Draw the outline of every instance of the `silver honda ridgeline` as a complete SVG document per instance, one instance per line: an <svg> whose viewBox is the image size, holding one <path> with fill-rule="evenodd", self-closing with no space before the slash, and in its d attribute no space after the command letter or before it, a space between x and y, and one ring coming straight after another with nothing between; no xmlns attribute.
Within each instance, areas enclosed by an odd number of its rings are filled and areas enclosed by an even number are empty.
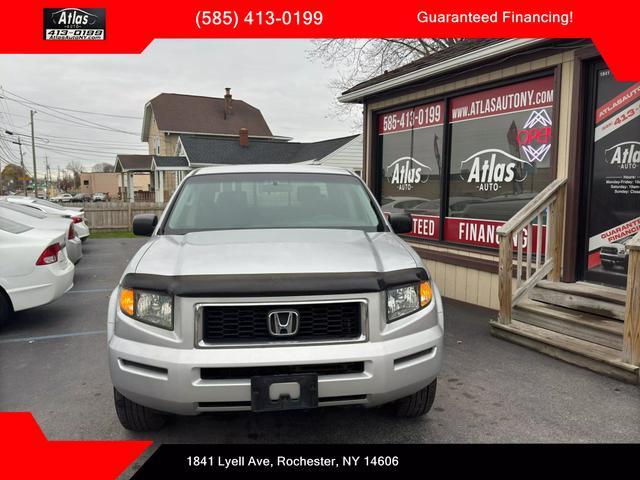
<svg viewBox="0 0 640 480"><path fill-rule="evenodd" d="M344 169L311 166L268 165L208 167L193 172L184 179L161 216L137 215L133 222L134 234L152 237L131 260L110 299L108 314L108 349L117 415L124 428L139 431L161 428L166 414L194 415L199 413L250 410L256 412L344 405L389 406L401 417L423 416L433 405L442 358L444 318L440 294L417 254L396 234L411 231L411 219L406 215L393 215L387 220L362 180Z"/></svg>

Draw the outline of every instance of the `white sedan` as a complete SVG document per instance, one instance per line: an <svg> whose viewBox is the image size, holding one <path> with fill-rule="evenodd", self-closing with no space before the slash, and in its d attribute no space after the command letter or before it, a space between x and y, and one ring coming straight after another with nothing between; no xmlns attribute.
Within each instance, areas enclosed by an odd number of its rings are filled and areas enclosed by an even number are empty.
<svg viewBox="0 0 640 480"><path fill-rule="evenodd" d="M1 200L13 203L18 203L51 215L55 215L70 218L74 223L74 229L78 237L84 242L89 237L90 233L89 227L86 223L83 210L74 208L66 207L60 205L49 201L31 197L19 196L5 196L0 199Z"/></svg>
<svg viewBox="0 0 640 480"><path fill-rule="evenodd" d="M59 202L66 203L73 201L73 195L67 193L63 193L63 194L58 195L51 198L51 201L55 202Z"/></svg>
<svg viewBox="0 0 640 480"><path fill-rule="evenodd" d="M68 258L75 264L79 262L83 255L82 248L82 243L80 239L76 234L71 219L53 215L49 215L38 210L32 209L24 205L7 202L0 202L0 216L39 230L50 230L54 232L63 233L66 237L66 249Z"/></svg>
<svg viewBox="0 0 640 480"><path fill-rule="evenodd" d="M0 216L0 256L3 260L0 264L0 323L7 320L11 313L43 305L60 297L73 286L74 264L67 259L65 234L53 233L49 230L39 230Z"/></svg>

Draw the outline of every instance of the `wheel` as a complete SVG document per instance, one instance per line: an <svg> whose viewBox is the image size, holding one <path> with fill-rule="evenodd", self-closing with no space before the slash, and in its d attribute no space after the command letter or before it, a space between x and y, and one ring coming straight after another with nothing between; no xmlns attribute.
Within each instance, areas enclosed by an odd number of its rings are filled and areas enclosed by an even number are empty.
<svg viewBox="0 0 640 480"><path fill-rule="evenodd" d="M412 395L403 398L391 404L393 412L397 417L408 418L413 418L427 414L434 403L437 385L437 379L426 387Z"/></svg>
<svg viewBox="0 0 640 480"><path fill-rule="evenodd" d="M114 400L116 412L119 420L123 427L128 430L140 432L157 430L164 426L166 419L163 415L151 409L138 404L125 397L114 388Z"/></svg>
<svg viewBox="0 0 640 480"><path fill-rule="evenodd" d="M0 327L5 324L8 320L13 311L11 304L8 298L4 292L0 288Z"/></svg>

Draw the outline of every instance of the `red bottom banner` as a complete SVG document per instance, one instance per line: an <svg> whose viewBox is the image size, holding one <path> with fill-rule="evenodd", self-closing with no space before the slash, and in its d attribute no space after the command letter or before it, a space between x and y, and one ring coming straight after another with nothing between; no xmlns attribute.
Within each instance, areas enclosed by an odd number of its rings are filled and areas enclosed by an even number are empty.
<svg viewBox="0 0 640 480"><path fill-rule="evenodd" d="M497 221L476 219L445 217L444 239L445 241L482 247L499 248L499 238L497 231L500 226L504 225L505 221ZM526 229L523 230L522 241L523 252L527 252L530 246L533 252L537 252L537 247L538 229L537 225L533 225L531 229L531 240ZM542 244L541 249L541 253L545 253L546 233L546 227L542 226L541 238ZM517 249L517 236L514 236L514 250Z"/></svg>

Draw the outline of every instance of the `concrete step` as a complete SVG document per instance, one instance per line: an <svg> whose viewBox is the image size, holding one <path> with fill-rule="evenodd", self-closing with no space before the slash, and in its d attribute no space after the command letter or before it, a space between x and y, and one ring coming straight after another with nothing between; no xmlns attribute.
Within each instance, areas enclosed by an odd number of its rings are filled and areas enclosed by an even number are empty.
<svg viewBox="0 0 640 480"><path fill-rule="evenodd" d="M551 305L533 300L524 300L514 307L512 314L512 319L528 324L608 347L621 351L623 342L623 323L617 320L613 320L600 316L555 305Z"/></svg>
<svg viewBox="0 0 640 480"><path fill-rule="evenodd" d="M490 322L491 333L495 336L576 365L634 384L640 384L640 367L632 365L622 361L622 355L619 350L587 341L516 320L512 320L509 325L503 325L494 320Z"/></svg>
<svg viewBox="0 0 640 480"><path fill-rule="evenodd" d="M610 319L624 321L625 312L626 292L615 288L589 284L583 282L571 283L553 282L543 279L529 293L529 299L544 303L563 307L572 310L598 315Z"/></svg>

